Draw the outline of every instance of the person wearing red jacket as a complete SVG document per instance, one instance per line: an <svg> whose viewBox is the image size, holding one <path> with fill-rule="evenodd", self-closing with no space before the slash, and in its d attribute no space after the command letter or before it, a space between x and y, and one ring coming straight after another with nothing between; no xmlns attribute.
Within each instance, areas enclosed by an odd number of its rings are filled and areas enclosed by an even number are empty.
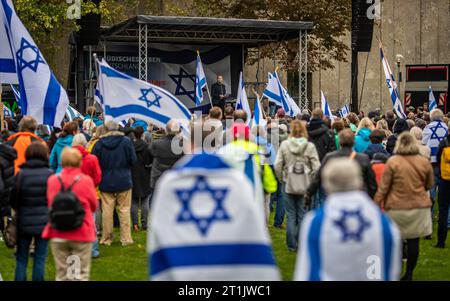
<svg viewBox="0 0 450 301"><path fill-rule="evenodd" d="M72 143L72 147L78 150L82 154L82 158L81 171L85 174L91 177L96 187L100 184L102 174L100 166L98 160L96 156L88 153L85 148L87 141L83 134L78 134L74 136Z"/></svg>
<svg viewBox="0 0 450 301"><path fill-rule="evenodd" d="M101 174L102 174L98 160L96 156L88 153L85 148L87 144L87 141L84 134L79 133L74 136L72 143L72 147L77 150L82 154L82 158L81 171L85 174L91 177L96 187L100 184L101 180ZM98 258L100 255L98 242L97 238L93 245L92 252L92 258ZM96 229L98 229L97 222L101 220L100 209L99 207L98 209L94 214L94 221L96 225Z"/></svg>
<svg viewBox="0 0 450 301"><path fill-rule="evenodd" d="M50 240L50 244L55 263L57 281L78 280L89 281L91 258L92 243L96 240L96 233L93 215L98 206L98 202L94 183L92 179L81 172L82 155L78 150L66 147L62 152L61 157L62 170L60 174L51 176L48 180L47 189L47 197L49 209L51 208L54 198L61 190L61 185L59 181L58 176L60 177L66 189L71 185L79 178L78 182L73 185L72 191L78 198L85 211L84 221L80 227L74 230L65 231L55 230L49 222L43 230L42 238ZM73 273L68 273L72 263L79 264L79 268L75 269Z"/></svg>

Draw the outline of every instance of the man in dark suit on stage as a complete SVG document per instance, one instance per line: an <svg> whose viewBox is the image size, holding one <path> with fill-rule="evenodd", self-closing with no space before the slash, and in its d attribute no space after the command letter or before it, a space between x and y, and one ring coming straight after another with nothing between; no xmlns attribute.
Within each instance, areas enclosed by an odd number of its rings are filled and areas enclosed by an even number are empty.
<svg viewBox="0 0 450 301"><path fill-rule="evenodd" d="M218 74L217 78L217 82L212 85L211 87L211 91L212 105L220 107L222 109L222 113L224 111L226 96L226 89L225 85L223 81L223 76Z"/></svg>

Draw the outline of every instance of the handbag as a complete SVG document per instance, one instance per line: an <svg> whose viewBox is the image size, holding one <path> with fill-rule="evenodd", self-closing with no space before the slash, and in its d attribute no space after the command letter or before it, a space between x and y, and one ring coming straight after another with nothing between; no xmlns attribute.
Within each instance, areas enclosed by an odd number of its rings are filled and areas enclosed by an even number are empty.
<svg viewBox="0 0 450 301"><path fill-rule="evenodd" d="M12 214L9 216L5 217L5 222L4 220L5 225L4 229L3 234L4 241L6 246L11 249L14 248L17 244L17 220L16 216L17 212L14 213L16 214ZM20 172L17 176L17 190L16 197L19 197L19 193L20 181Z"/></svg>
<svg viewBox="0 0 450 301"><path fill-rule="evenodd" d="M7 216L9 217L5 217L5 221L6 225L3 234L4 241L6 246L11 249L15 247L17 244L17 224L15 216Z"/></svg>

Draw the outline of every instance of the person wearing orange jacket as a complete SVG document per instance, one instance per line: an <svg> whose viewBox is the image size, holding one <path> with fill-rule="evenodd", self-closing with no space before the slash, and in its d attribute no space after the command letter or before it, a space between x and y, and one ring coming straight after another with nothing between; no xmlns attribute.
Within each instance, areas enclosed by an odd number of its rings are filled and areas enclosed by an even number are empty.
<svg viewBox="0 0 450 301"><path fill-rule="evenodd" d="M14 162L14 176L18 173L20 169L20 165L26 162L25 152L29 145L35 141L39 141L44 142L41 138L34 134L37 127L37 121L31 116L24 116L19 123L19 132L10 136L6 143L13 147L17 153L17 157Z"/></svg>

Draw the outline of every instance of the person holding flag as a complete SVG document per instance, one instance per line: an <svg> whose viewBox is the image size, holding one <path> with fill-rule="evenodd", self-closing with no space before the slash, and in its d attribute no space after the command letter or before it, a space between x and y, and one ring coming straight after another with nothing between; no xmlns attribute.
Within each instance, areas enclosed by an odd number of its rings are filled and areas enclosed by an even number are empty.
<svg viewBox="0 0 450 301"><path fill-rule="evenodd" d="M280 274L275 262L268 231L264 222L264 216L255 197L251 180L242 172L234 168L221 157L215 154L208 154L201 151L207 137L213 133L200 122L192 125L190 140L192 155L187 155L176 164L173 169L166 172L159 181L154 194L151 216L150 231L148 232L149 274L151 280L176 281L209 281L280 280ZM203 212L200 216L198 212Z"/></svg>

